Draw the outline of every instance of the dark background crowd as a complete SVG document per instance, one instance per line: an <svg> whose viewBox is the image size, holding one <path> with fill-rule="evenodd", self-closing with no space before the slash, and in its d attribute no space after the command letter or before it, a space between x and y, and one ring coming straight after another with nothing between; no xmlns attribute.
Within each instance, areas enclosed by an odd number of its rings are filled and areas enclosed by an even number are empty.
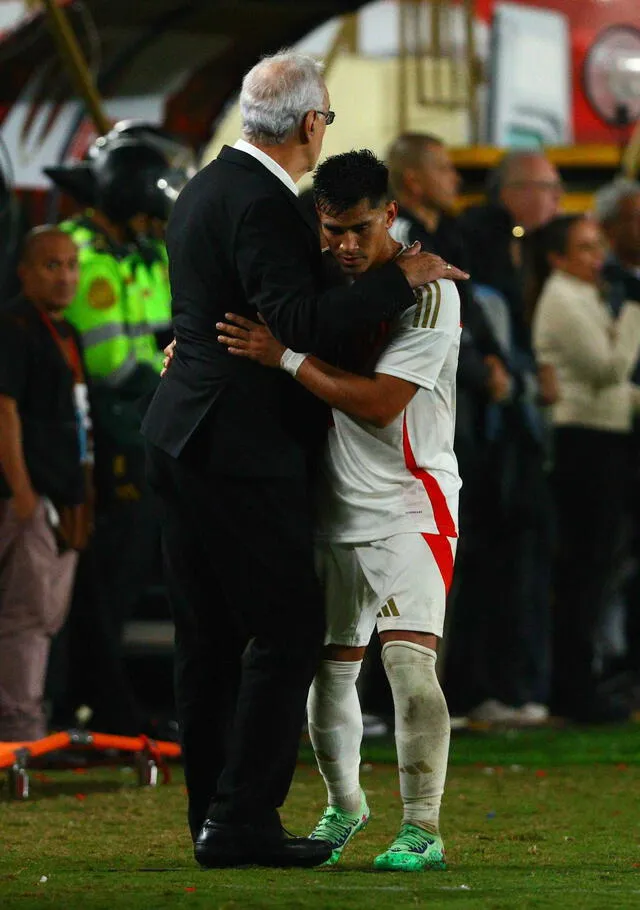
<svg viewBox="0 0 640 910"><path fill-rule="evenodd" d="M555 718L597 724L627 720L640 705L640 448L635 416L640 348L640 184L622 179L601 189L589 216L559 215L563 189L555 166L539 151L508 152L490 177L486 202L457 213L460 180L444 144L435 136L406 134L392 142L387 159L399 215L392 231L397 240L434 252L472 274L460 288L463 328L458 375L456 450L463 482L460 506L460 540L440 671L452 714L479 723L533 725ZM169 620L161 579L158 526L146 490L139 424L144 406L160 379L163 346L170 340L170 295L163 231L173 198L192 171L181 146L156 129L128 125L97 142L83 163L49 170L52 181L74 201L78 213L55 227L42 227L27 234L0 305L0 741L37 739L49 729L87 724L93 730L173 738L170 649L159 657L137 660L126 650L124 633L134 619ZM368 733L383 732L392 707L373 647L360 683Z"/></svg>

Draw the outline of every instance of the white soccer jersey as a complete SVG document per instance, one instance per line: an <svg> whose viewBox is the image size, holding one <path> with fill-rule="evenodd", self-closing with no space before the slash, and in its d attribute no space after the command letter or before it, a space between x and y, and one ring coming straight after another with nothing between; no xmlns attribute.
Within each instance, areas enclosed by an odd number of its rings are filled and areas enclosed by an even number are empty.
<svg viewBox="0 0 640 910"><path fill-rule="evenodd" d="M405 532L419 532L457 537L458 496L461 483L453 447L455 420L456 376L461 329L459 295L453 281L441 280L416 291L416 304L405 311L394 324L388 344L376 364L375 372L395 376L416 384L419 389L401 414L388 427L380 428L334 409L324 461L318 506L318 539L340 542L368 542Z"/></svg>

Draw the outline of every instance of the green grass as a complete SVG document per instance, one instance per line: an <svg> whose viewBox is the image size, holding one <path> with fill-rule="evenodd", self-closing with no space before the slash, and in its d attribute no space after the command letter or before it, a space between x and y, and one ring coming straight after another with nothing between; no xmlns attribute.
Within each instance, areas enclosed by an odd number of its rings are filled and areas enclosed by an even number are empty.
<svg viewBox="0 0 640 910"><path fill-rule="evenodd" d="M339 865L330 869L278 871L264 870L203 871L193 863L184 820L185 794L179 769L174 769L172 784L152 790L137 789L133 772L125 769L92 769L84 773L48 772L33 781L31 800L21 804L0 801L0 909L28 908L166 910L297 910L445 908L502 908L592 910L640 907L640 728L634 726L615 731L539 731L517 734L456 736L442 818L449 863L448 872L413 874L373 873L370 862L392 837L400 820L396 772L389 743L368 745L362 777L373 813L371 824L350 845ZM323 785L313 766L302 764L282 816L287 826L298 833L310 830L323 806Z"/></svg>

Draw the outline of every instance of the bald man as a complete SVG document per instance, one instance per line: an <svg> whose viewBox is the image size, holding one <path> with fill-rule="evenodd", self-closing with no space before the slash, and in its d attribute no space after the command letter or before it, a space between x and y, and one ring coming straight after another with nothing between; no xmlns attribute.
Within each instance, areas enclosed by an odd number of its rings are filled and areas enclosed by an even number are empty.
<svg viewBox="0 0 640 910"><path fill-rule="evenodd" d="M47 735L42 698L51 637L61 628L67 613L79 549L85 545L87 533L87 518L85 509L86 467L90 463L88 398L81 349L76 332L65 320L63 314L75 295L78 278L77 250L72 240L56 227L42 226L27 234L18 270L23 293L0 310L0 741L33 741Z"/></svg>
<svg viewBox="0 0 640 910"><path fill-rule="evenodd" d="M489 182L489 204L468 208L460 217L460 224L466 235L470 269L475 284L490 286L502 294L509 305L515 325L516 341L527 348L526 330L523 326L521 266L520 245L526 234L551 220L558 212L563 188L557 169L541 152L524 150L507 153L491 176Z"/></svg>
<svg viewBox="0 0 640 910"><path fill-rule="evenodd" d="M387 155L391 186L399 206L398 217L390 231L391 235L406 246L419 241L422 250L432 252L464 268L469 259L464 237L455 214L461 181L447 148L441 139L431 134L405 133L397 137L391 145ZM504 363L502 353L482 309L473 299L470 282L458 282L463 325L457 379L456 451L465 488L462 498L464 503L472 474L477 473L480 454L479 432L486 422L484 412L488 403L505 401L511 393L511 380Z"/></svg>
<svg viewBox="0 0 640 910"><path fill-rule="evenodd" d="M558 211L562 188L556 167L539 151L508 152L489 179L489 203L467 209L458 219L467 240L468 267L473 277L473 291L499 332L514 381L513 398L494 408L486 425L488 456L477 498L469 503L466 560L457 596L452 633L449 663L453 704L477 721L516 724L543 723L548 717L549 684L548 649L550 616L549 589L550 557L550 494L546 477L543 426L537 407L539 403L552 403L557 393L553 371L538 371L531 351L530 330L524 311L521 245L527 233L549 221Z"/></svg>

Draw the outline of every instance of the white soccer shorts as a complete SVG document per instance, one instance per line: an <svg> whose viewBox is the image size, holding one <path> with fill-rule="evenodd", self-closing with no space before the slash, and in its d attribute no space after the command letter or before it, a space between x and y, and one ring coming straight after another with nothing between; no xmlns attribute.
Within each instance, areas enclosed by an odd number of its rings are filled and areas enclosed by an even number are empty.
<svg viewBox="0 0 640 910"><path fill-rule="evenodd" d="M325 595L327 625L325 643L359 647L368 645L375 627L380 631L414 631L442 636L447 595L452 579L457 540L439 534L399 533L388 538L362 544L327 542L318 543L316 547L316 567Z"/></svg>

